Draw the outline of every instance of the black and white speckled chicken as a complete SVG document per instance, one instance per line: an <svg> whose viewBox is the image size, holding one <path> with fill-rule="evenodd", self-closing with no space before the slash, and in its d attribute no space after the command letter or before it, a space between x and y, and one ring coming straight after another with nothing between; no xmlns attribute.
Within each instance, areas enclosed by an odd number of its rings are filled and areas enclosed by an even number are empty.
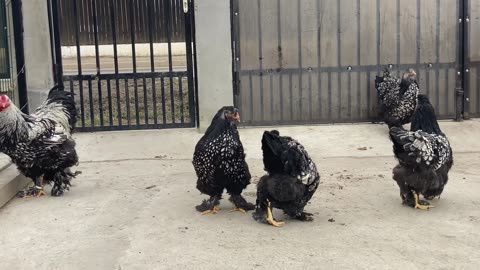
<svg viewBox="0 0 480 270"><path fill-rule="evenodd" d="M18 194L24 197L36 197L47 194L43 191L43 183L53 183L51 195L60 197L70 186L70 180L77 174L71 173L70 168L78 163L78 157L75 150L75 142L71 136L76 120L76 108L72 94L57 86L51 89L47 99L39 108L29 115L22 113L11 101L6 95L0 96L0 151L8 155L17 166L20 172L34 181L34 186Z"/></svg>
<svg viewBox="0 0 480 270"><path fill-rule="evenodd" d="M262 139L263 160L265 168L268 174L262 177L257 185L257 191L256 210L253 214L253 218L258 221L270 224L274 226L280 226L284 223L277 221L273 218L272 211L272 207L281 209L290 217L304 221L313 221L312 214L304 212L304 208L317 189L320 181L320 176L314 163L304 148L298 141L286 136L281 136L277 130L273 130L264 132Z"/></svg>
<svg viewBox="0 0 480 270"><path fill-rule="evenodd" d="M231 106L227 106L221 108L214 117L210 125L204 135L196 145L193 157L193 165L198 178L196 187L199 191L210 196L209 200L205 200L195 208L203 214L216 213L219 211L218 205L225 188L230 195L230 200L235 206L235 210L243 212L254 209L254 205L246 201L241 194L244 189L250 184L251 175L245 159L244 151L237 128L237 123L240 119L239 110Z"/></svg>
<svg viewBox="0 0 480 270"><path fill-rule="evenodd" d="M393 178L400 187L400 193L403 203L418 209L428 209L432 207L428 202L419 199L419 194L421 194L428 200L441 195L445 186L448 181L448 173L453 164L452 150L447 138L440 128L436 119L435 112L433 107L425 95L419 95L417 110L412 118L411 131L407 131L400 127L392 127L390 130L390 137L393 143L393 149L396 157L400 162L393 170Z"/></svg>
<svg viewBox="0 0 480 270"><path fill-rule="evenodd" d="M416 80L416 73L411 67L404 72L401 80L393 76L387 68L384 72L383 77L377 76L375 80L375 88L376 86L379 102L379 107L378 109L381 116L389 128L393 126L400 126L409 123L416 107L417 102L417 98L419 91L418 84Z"/></svg>

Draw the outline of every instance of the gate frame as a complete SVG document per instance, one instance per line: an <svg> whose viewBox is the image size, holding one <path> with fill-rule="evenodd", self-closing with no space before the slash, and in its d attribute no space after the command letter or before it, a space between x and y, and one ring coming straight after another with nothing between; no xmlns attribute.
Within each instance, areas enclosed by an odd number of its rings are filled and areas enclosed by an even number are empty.
<svg viewBox="0 0 480 270"><path fill-rule="evenodd" d="M186 58L187 66L186 71L181 71L181 73L185 72L188 84L188 98L189 108L188 108L190 123L183 123L183 114L182 117L182 123L175 122L169 123L158 123L155 119L155 124L151 123L122 125L122 118L115 125L87 126L83 120L82 125L76 128L81 132L106 131L131 130L154 129L179 128L187 128L198 127L199 123L197 67L196 52L195 29L194 0L184 0L183 4L187 3L188 7L188 12L183 12L185 19L185 32ZM51 45L53 70L54 76L54 82L58 85L64 86L64 81L66 77L88 77L92 80L100 76L98 69L96 74L82 74L81 68L77 75L68 76L64 76L63 67L60 31L58 22L59 18L57 0L47 0ZM118 80L129 79L130 74L132 75L136 87L137 80L145 79L145 74L155 74L154 78L169 78L173 80L179 72L173 71L171 64L169 72L157 72L153 69L149 72L137 72L136 65L135 55L132 56L133 69L133 73L119 73L117 64L115 73L109 74L101 74L107 80ZM96 41L96 54L97 68L99 63L98 48L98 44ZM78 31L77 34L77 54L80 49L78 42ZM116 42L114 37L113 43L116 55ZM131 45L136 44L133 34ZM87 79L79 79L80 83ZM151 60L153 63L153 56L151 55ZM91 109L94 105L90 104ZM137 116L139 111L136 111ZM178 78L181 78L179 74Z"/></svg>

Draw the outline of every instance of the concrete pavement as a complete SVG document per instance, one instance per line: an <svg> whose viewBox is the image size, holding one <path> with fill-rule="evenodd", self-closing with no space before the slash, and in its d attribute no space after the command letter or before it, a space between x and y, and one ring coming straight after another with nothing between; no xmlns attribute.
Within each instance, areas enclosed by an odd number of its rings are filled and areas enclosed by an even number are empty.
<svg viewBox="0 0 480 270"><path fill-rule="evenodd" d="M303 143L319 167L323 182L306 210L315 214L315 222L305 223L286 219L285 226L278 228L256 223L249 214L228 211L232 206L226 198L221 202L219 214L202 216L193 209L204 197L195 188L196 179L191 162L193 147L201 135L194 129L76 134L81 163L78 169L84 171L75 181L71 191L61 198L15 199L0 210L0 256L3 269L300 269L476 269L480 263L480 158L480 120L461 122L441 122L441 126L450 139L454 150L455 164L450 174L451 179L441 199L432 201L436 208L426 212L402 207L396 184L391 178L391 169L395 164L386 126L369 124L289 127L279 127L280 132L294 137ZM240 130L255 183L263 173L260 140L264 128L249 128ZM248 201L255 202L255 185L251 184L244 193ZM286 218L277 210L274 214L281 219Z"/></svg>

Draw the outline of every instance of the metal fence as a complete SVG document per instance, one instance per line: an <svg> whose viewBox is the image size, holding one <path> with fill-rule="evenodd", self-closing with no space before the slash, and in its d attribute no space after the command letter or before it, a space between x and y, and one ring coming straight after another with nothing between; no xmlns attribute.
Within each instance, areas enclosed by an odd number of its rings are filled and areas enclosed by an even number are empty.
<svg viewBox="0 0 480 270"><path fill-rule="evenodd" d="M456 114L455 94L457 83L463 84L462 78L464 62L461 56L464 44L461 35L463 23L459 19L463 10L463 1L417 0L407 1L391 0L232 0L232 11L234 59L235 103L242 111L242 120L251 125L303 123L320 123L373 121L377 119L377 98L374 82L375 75L380 74L385 67L389 67L398 74L408 67L417 69L421 92L428 94L440 118L453 118ZM472 5L478 6L478 2L472 1ZM474 42L478 43L478 36Z"/></svg>
<svg viewBox="0 0 480 270"><path fill-rule="evenodd" d="M16 80L15 63L14 46L14 42L12 34L13 30L12 21L12 12L11 8L10 1L0 1L0 93L5 93L12 99L16 102Z"/></svg>
<svg viewBox="0 0 480 270"><path fill-rule="evenodd" d="M64 84L66 89L74 93L80 114L79 131L90 131L169 128L180 127L194 127L196 119L193 50L193 1L187 1L186 13L183 6L178 6L178 0L162 1L164 10L161 11L164 16L158 16L154 13L156 2L149 0L108 1L109 10L97 11L103 7L104 1L90 0L88 14L82 14L92 23L95 58L81 56L81 11L81 3L86 4L84 0L50 0L51 31L53 39L53 53L57 82ZM70 42L63 39L62 28L74 25L76 53L76 65L75 74L63 74L65 60L61 55L62 46ZM173 38L175 16L180 8L183 18L183 39L186 49L186 55L179 56L186 66L177 67L174 65L171 45ZM111 61L110 57L102 57L99 50L100 39L99 24L106 18L111 19L108 30L113 50L113 67L105 69L106 61ZM157 56L154 52L154 36L157 31L165 32L168 50L166 58L166 66L158 66ZM128 63L120 63L117 46L125 33L121 33L123 24L129 24L128 36L132 51ZM143 61L141 69L136 54L136 50L140 35L144 35L146 30L149 47L149 56ZM60 22L59 17L61 5L72 7L73 15ZM147 14L136 13L136 6L145 6ZM128 12L128 18L120 18L126 14L118 11L125 8ZM86 61L94 65L94 69L85 68ZM142 25L149 28L145 30Z"/></svg>
<svg viewBox="0 0 480 270"><path fill-rule="evenodd" d="M116 40L117 44L129 44L131 41L131 32L130 16L134 15L136 22L134 26L137 43L148 43L150 40L149 31L150 27L148 18L150 14L155 18L164 18L168 16L171 18L169 27L171 31L169 38L166 32L167 22L164 20L160 20L152 26L152 38L155 43L165 42L169 39L173 42L181 42L185 40L185 21L182 4L183 0L151 0L147 1L141 0L116 0L114 3L109 0L78 0L75 7L73 1L59 1L58 4L59 11L58 20L62 26L60 32L62 39L62 45L67 46L75 46L77 35L76 30L78 27L78 37L80 45L108 44L112 44L114 38L111 31L112 23L116 25ZM113 22L111 16L112 8L116 15ZM93 22L93 12L97 18L97 22ZM98 40L95 40L96 35Z"/></svg>

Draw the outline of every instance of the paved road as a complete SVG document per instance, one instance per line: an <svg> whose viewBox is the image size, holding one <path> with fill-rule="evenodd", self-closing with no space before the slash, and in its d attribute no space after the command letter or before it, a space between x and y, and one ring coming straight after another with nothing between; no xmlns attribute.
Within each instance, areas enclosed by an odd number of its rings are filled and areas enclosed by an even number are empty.
<svg viewBox="0 0 480 270"><path fill-rule="evenodd" d="M96 57L82 57L81 62L82 70L83 74L96 74L97 69L96 64ZM114 59L113 57L100 57L100 69L102 74L115 73ZM78 64L76 58L63 59L64 73L66 75L73 75L78 74ZM118 57L119 73L129 73L133 72L133 60L129 57ZM151 61L149 57L137 57L136 62L137 68L137 72L151 72ZM155 57L155 70L158 72L165 71L169 71L169 60L167 56ZM172 66L174 71L181 71L186 70L186 60L185 56L172 56Z"/></svg>
<svg viewBox="0 0 480 270"><path fill-rule="evenodd" d="M304 223L287 219L284 227L278 228L256 223L249 214L228 211L232 206L227 199L222 200L220 214L202 216L193 209L204 197L195 188L195 175L190 161L194 146L201 135L193 129L82 134L76 135L81 161L79 168L84 173L76 179L71 191L62 198L45 197L38 199L15 199L0 210L0 257L4 269L256 269L477 269L480 264L480 142L480 121L475 120L461 123L441 122L444 132L449 135L454 150L455 164L450 176L450 181L441 199L432 201L436 208L426 211L415 210L401 205L398 188L391 178L391 170L395 163L385 125L350 125L283 127L278 130L300 140L315 160L322 175L322 184L306 209L316 215L313 223ZM260 144L263 128L240 129L254 181L263 174ZM244 193L248 201L255 201L255 185L251 184ZM285 219L278 210L273 213L280 219ZM364 151L357 149L367 147Z"/></svg>

